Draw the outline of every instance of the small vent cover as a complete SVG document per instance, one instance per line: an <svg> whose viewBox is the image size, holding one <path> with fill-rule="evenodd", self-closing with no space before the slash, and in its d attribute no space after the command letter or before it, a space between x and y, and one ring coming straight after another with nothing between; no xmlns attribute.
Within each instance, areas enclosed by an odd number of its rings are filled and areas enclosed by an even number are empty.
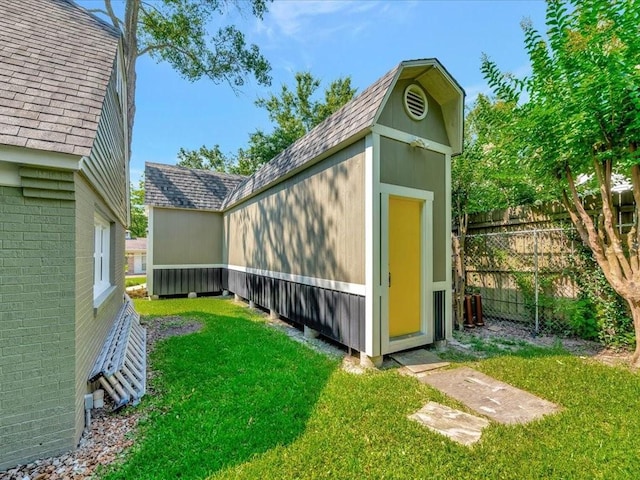
<svg viewBox="0 0 640 480"><path fill-rule="evenodd" d="M416 84L412 84L407 86L404 92L404 106L406 111L410 118L418 121L423 119L426 117L428 110L428 104L426 94L422 87Z"/></svg>

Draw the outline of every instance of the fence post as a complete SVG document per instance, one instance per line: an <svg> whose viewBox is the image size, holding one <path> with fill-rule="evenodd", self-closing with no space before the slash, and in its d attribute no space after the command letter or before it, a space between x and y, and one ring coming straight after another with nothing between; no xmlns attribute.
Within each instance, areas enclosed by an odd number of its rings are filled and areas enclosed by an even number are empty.
<svg viewBox="0 0 640 480"><path fill-rule="evenodd" d="M538 335L539 331L539 283L538 272L539 268L538 259L538 231L535 227L534 232L534 276L535 316L535 335Z"/></svg>

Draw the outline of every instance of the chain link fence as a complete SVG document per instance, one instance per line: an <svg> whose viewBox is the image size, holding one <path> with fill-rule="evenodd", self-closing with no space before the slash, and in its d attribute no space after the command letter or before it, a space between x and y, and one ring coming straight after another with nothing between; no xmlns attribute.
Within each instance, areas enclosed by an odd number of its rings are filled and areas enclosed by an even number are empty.
<svg viewBox="0 0 640 480"><path fill-rule="evenodd" d="M535 230L467 235L464 240L464 249L466 273L466 294L481 294L484 317L489 322L496 320L515 322L531 330L533 334L571 335L571 321L579 291L571 273L575 269L574 240L567 230L555 228Z"/></svg>

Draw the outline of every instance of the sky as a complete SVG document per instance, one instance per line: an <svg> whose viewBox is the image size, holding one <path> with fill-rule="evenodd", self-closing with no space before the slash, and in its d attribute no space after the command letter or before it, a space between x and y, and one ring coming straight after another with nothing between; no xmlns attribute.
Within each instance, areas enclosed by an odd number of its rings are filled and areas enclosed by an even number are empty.
<svg viewBox="0 0 640 480"><path fill-rule="evenodd" d="M179 148L191 149L218 144L224 153L235 153L239 147L245 147L250 133L259 128L269 133L272 126L265 112L254 104L257 98L279 92L282 84L293 85L295 72L308 71L322 80L320 91L335 78L349 76L359 93L403 60L436 57L465 90L469 105L480 92L489 93L480 70L481 56L484 52L504 70L519 76L527 74L529 69L520 22L527 17L539 30L544 31L545 2L541 0L402 0L392 1L358 0L349 1L275 0L262 21L232 9L221 21L233 23L242 29L248 42L258 45L271 65L271 87L260 86L250 80L237 95L226 83L216 84L207 79L191 83L183 79L165 63L157 63L148 57L140 57L138 64L137 104L130 165L132 182L137 182L144 170L144 161L175 164ZM79 0L80 4L90 8L101 8L102 0ZM119 11L124 0L112 0Z"/></svg>

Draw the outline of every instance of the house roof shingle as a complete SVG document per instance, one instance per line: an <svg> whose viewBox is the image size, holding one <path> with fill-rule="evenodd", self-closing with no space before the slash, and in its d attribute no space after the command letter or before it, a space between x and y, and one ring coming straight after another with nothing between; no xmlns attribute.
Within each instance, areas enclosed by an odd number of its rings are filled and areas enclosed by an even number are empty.
<svg viewBox="0 0 640 480"><path fill-rule="evenodd" d="M125 239L125 252L134 251L147 251L147 238L138 238L136 239Z"/></svg>
<svg viewBox="0 0 640 480"><path fill-rule="evenodd" d="M166 207L213 210L222 210L222 205L225 198L238 184L247 177L242 176L170 165L147 162L145 166L145 204L160 207Z"/></svg>
<svg viewBox="0 0 640 480"><path fill-rule="evenodd" d="M376 115L389 89L402 65L400 64L371 85L355 98L314 128L306 135L298 140L269 162L264 165L254 174L239 185L225 200L223 207L227 208L257 191L266 187L285 175L301 167L308 162L353 136L372 126Z"/></svg>
<svg viewBox="0 0 640 480"><path fill-rule="evenodd" d="M70 0L1 0L0 5L0 144L9 145L84 156L89 155L96 134L105 93L113 68L119 37L117 31Z"/></svg>

